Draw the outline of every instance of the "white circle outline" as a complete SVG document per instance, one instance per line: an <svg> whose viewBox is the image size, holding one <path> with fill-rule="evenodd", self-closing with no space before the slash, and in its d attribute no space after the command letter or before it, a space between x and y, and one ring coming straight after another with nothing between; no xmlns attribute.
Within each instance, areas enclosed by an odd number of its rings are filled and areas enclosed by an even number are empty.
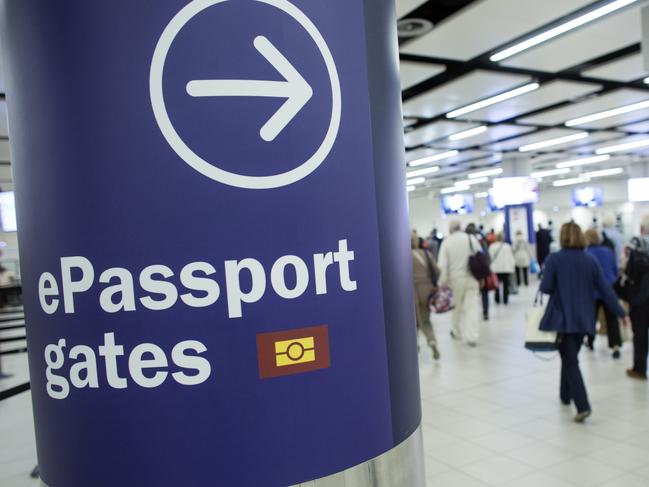
<svg viewBox="0 0 649 487"><path fill-rule="evenodd" d="M299 23L314 40L324 60L331 81L332 97L332 115L328 130L320 147L306 162L296 168L281 174L266 176L245 176L223 170L211 164L199 156L189 148L176 131L167 112L163 90L163 76L166 59L172 44L184 26L193 18L204 10L217 4L226 2L231 0L194 0L181 9L165 28L155 49L150 69L149 86L151 102L155 118L164 137L172 148L189 166L210 179L231 186L247 189L271 189L290 185L306 177L318 168L330 153L338 134L342 110L340 81L334 59L322 35L310 19L300 10L287 0L254 0L267 4L285 12Z"/></svg>

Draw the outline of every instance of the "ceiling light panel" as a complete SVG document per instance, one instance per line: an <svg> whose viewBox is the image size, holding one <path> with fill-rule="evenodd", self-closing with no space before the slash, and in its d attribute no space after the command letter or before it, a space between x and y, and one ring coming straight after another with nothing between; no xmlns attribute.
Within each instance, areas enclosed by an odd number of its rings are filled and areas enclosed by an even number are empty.
<svg viewBox="0 0 649 487"><path fill-rule="evenodd" d="M582 132L573 134L550 139L546 139L538 142L519 147L519 152L528 152L541 151L550 148L555 148L580 140L586 139L590 135L586 132Z"/></svg>
<svg viewBox="0 0 649 487"><path fill-rule="evenodd" d="M455 157L455 156L459 155L459 152L455 150L445 151L436 153L420 158L415 159L408 162L408 167L416 167L438 162Z"/></svg>
<svg viewBox="0 0 649 487"><path fill-rule="evenodd" d="M578 128L591 129L596 129L600 130L605 129L616 129L619 125L623 125L641 121L647 118L648 110L640 110L609 118L581 125Z"/></svg>
<svg viewBox="0 0 649 487"><path fill-rule="evenodd" d="M588 83L582 83L567 81L553 81L543 85L538 89L514 98L460 117L459 119L470 118L468 119L482 120L495 123L548 106L564 101L587 95L600 90L602 86Z"/></svg>
<svg viewBox="0 0 649 487"><path fill-rule="evenodd" d="M487 144L499 140L506 138L524 134L535 129L532 127L527 127L511 125L496 125L488 128L487 131L477 136L457 141L448 141L444 143L446 147L461 149L474 146Z"/></svg>
<svg viewBox="0 0 649 487"><path fill-rule="evenodd" d="M634 136L623 139L613 144L603 145L595 150L596 154L600 155L604 154L627 153L631 153L646 152L649 148L649 136Z"/></svg>
<svg viewBox="0 0 649 487"><path fill-rule="evenodd" d="M440 167L438 166L435 166L422 169L407 172L406 175L407 178L413 178L423 176L425 176L436 173L440 171Z"/></svg>
<svg viewBox="0 0 649 487"><path fill-rule="evenodd" d="M582 71L582 75L588 77L625 82L633 81L643 77L649 73L645 68L642 54L638 53L621 59L609 62L599 66Z"/></svg>
<svg viewBox="0 0 649 487"><path fill-rule="evenodd" d="M478 126L475 124L468 124L463 122L449 121L441 121L426 125L405 134L404 139L406 147L414 147L431 142L436 140L445 138L455 133L463 131Z"/></svg>
<svg viewBox="0 0 649 487"><path fill-rule="evenodd" d="M568 129L556 128L558 129L551 129L540 132L522 136L502 142L495 143L484 147L486 150L503 151L516 150L522 146L543 141L571 135L578 133L579 131Z"/></svg>
<svg viewBox="0 0 649 487"><path fill-rule="evenodd" d="M592 132L588 138L574 143L564 148L578 154L585 154L583 155L591 154L596 150L594 149L604 144L610 144L617 143L617 141L624 138L624 135L617 132L607 131L600 132Z"/></svg>
<svg viewBox="0 0 649 487"><path fill-rule="evenodd" d="M556 163L556 168L561 169L571 168L593 164L607 161L612 157L609 155L600 155L596 156L581 158L567 160Z"/></svg>
<svg viewBox="0 0 649 487"><path fill-rule="evenodd" d="M468 175L468 179L480 179L486 177L491 177L500 175L504 172L503 168L492 168L481 171L472 173Z"/></svg>
<svg viewBox="0 0 649 487"><path fill-rule="evenodd" d="M582 174L581 177L591 178L589 179L604 177L609 177L622 174L626 171L623 168L620 167L608 169L589 172Z"/></svg>
<svg viewBox="0 0 649 487"><path fill-rule="evenodd" d="M563 179L555 181L551 184L555 187L561 187L573 185L586 183L590 181L590 178L584 177L579 177L575 178Z"/></svg>
<svg viewBox="0 0 649 487"><path fill-rule="evenodd" d="M430 118L445 113L474 102L500 94L531 82L529 77L518 75L498 73L481 70L476 70L440 87L429 91L410 99L404 103L403 108L404 116L414 116L424 118Z"/></svg>
<svg viewBox="0 0 649 487"><path fill-rule="evenodd" d="M473 150L459 152L457 156L440 161L440 164L434 164L442 166L442 169L449 165L456 164L468 161L471 161L490 156L490 154L486 152ZM424 149L420 149L413 151L406 152L406 161L408 162L428 156L445 152L448 150L444 149L433 149L428 148Z"/></svg>
<svg viewBox="0 0 649 487"><path fill-rule="evenodd" d="M562 70L579 64L589 59L593 59L641 41L641 25L638 8L630 8L610 15L567 34L563 35L506 60L500 64L508 66L554 72Z"/></svg>
<svg viewBox="0 0 649 487"><path fill-rule="evenodd" d="M570 173L572 171L568 168L562 168L558 169L554 169L541 171L537 171L530 174L532 178L541 179L548 177L556 176Z"/></svg>
<svg viewBox="0 0 649 487"><path fill-rule="evenodd" d="M445 71L445 66L431 63L421 63L406 61L400 61L400 69L401 89L406 90Z"/></svg>
<svg viewBox="0 0 649 487"><path fill-rule="evenodd" d="M640 111L644 112L640 114L635 114L638 116L646 117L649 106L649 97L648 99L635 103L591 114L574 119L566 121L565 126L570 127L589 126L587 125L604 120L609 124L612 123L610 119L615 119L619 116Z"/></svg>
<svg viewBox="0 0 649 487"><path fill-rule="evenodd" d="M424 183L426 179L423 177L415 177L417 178L408 179L407 181L407 185L411 186L415 186Z"/></svg>
<svg viewBox="0 0 649 487"><path fill-rule="evenodd" d="M560 17L567 15L589 4L593 0L544 0L540 2L529 2L518 0L490 0L481 2L474 2L455 15L436 26L434 30L415 41L404 46L400 51L409 54L440 57L465 61L484 53L555 20Z"/></svg>
<svg viewBox="0 0 649 487"><path fill-rule="evenodd" d="M555 125L562 124L571 119L614 108L639 102L647 99L647 92L643 90L629 89L621 89L599 96L590 98L583 101L552 110L533 116L520 119L520 122L537 125Z"/></svg>
<svg viewBox="0 0 649 487"><path fill-rule="evenodd" d="M531 92L539 88L540 84L536 82L532 82L485 99L480 100L468 105L463 106L446 114L446 117L451 119L460 117L464 115L473 113L485 107L489 107Z"/></svg>
<svg viewBox="0 0 649 487"><path fill-rule="evenodd" d="M469 138L473 138L482 134L486 132L488 128L485 124L477 127L453 134L448 137L449 141L454 142L462 140Z"/></svg>

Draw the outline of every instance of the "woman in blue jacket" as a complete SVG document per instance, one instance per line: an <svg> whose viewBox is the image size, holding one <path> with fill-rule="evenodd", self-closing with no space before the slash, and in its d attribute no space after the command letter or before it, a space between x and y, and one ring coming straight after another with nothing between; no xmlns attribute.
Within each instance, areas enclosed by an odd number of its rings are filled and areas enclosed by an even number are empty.
<svg viewBox="0 0 649 487"><path fill-rule="evenodd" d="M589 229L585 234L587 245L587 252L597 259L607 281L612 288L619 275L619 270L614 252L608 247L602 244L602 238L599 232L594 229ZM600 309L603 309L606 322L609 348L613 350L612 355L614 359L620 359L620 349L622 344L619 321L614 311L606 305L600 293L595 295L596 301L596 320ZM595 335L589 335L588 340L588 346L592 351L594 346Z"/></svg>
<svg viewBox="0 0 649 487"><path fill-rule="evenodd" d="M540 327L543 331L556 331L558 335L557 345L562 361L560 391L560 400L567 405L573 401L577 409L576 422L582 422L592 413L582 375L579 368L578 355L585 336L595 334L595 296L600 295L605 304L621 318L625 317L625 313L597 261L585 251L586 243L583 232L576 223L572 222L563 225L560 236L561 250L552 255L546 260L544 273L540 291L551 296Z"/></svg>

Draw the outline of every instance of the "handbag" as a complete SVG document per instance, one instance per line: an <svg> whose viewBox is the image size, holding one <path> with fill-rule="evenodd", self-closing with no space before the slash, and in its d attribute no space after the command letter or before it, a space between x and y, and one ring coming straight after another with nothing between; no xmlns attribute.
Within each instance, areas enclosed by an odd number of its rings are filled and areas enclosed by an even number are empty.
<svg viewBox="0 0 649 487"><path fill-rule="evenodd" d="M469 269L474 278L479 281L488 278L491 273L489 258L484 252L480 251L476 252L473 247L471 235L467 235L469 239L470 248L471 254L468 263Z"/></svg>
<svg viewBox="0 0 649 487"><path fill-rule="evenodd" d="M429 308L433 313L441 314L449 311L454 308L454 297L451 289L444 285L440 285L431 294L429 298Z"/></svg>
<svg viewBox="0 0 649 487"><path fill-rule="evenodd" d="M491 273L487 279L486 279L484 287L487 291L494 291L498 289L499 289L499 280L497 274L493 272L491 272Z"/></svg>
<svg viewBox="0 0 649 487"><path fill-rule="evenodd" d="M537 260L535 258L533 261L532 259L530 266L530 270L531 274L540 274L541 271L540 266Z"/></svg>
<svg viewBox="0 0 649 487"><path fill-rule="evenodd" d="M557 350L557 332L540 331L540 326L546 311L547 305L544 301L543 294L539 291L536 296L531 310L526 314L525 341L525 348L534 352L545 352Z"/></svg>

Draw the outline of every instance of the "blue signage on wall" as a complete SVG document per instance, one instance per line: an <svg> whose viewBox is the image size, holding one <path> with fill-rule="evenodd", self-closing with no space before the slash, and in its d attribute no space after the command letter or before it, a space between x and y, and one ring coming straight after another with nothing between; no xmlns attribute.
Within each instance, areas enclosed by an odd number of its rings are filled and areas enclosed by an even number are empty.
<svg viewBox="0 0 649 487"><path fill-rule="evenodd" d="M394 23L392 0L247 0L69 1L24 0L2 2L2 29L9 67L8 94L39 463L48 487L213 485L282 487L329 475L383 454L414 432L420 420L403 169L400 132L380 135L382 102L399 117L395 52L373 52L368 14ZM373 98L377 88L367 76L377 69L393 88L387 102Z"/></svg>

